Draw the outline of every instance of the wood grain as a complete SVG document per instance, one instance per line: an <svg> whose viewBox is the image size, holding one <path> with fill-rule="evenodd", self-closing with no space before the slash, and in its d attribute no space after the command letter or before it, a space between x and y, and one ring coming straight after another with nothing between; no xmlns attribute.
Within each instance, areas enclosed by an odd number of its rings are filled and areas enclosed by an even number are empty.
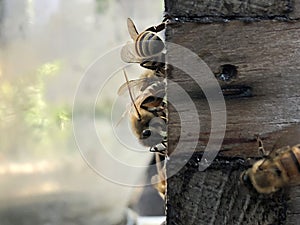
<svg viewBox="0 0 300 225"><path fill-rule="evenodd" d="M198 167L198 162L202 154L196 153L186 165L182 169L179 173L169 179L168 183L167 220L167 224L172 225L179 225L220 224L224 225L228 224L232 225L275 224L284 224L287 213L287 203L283 191L277 193L271 196L265 195L259 195L254 192L250 192L240 183L239 178L241 172L247 168L246 164L242 159L234 158L224 158L220 157L216 159L209 169L203 172L199 172ZM168 167L169 172L182 163L180 161L183 156L176 155L172 160Z"/></svg>
<svg viewBox="0 0 300 225"><path fill-rule="evenodd" d="M224 90L236 87L248 87L251 91L246 95L230 95L226 97L227 121L226 136L223 143L223 150L229 150L230 155L247 157L257 155L257 146L255 135L259 133L265 142L266 148L271 148L280 134L276 134L282 130L294 124L300 123L300 94L299 90L300 80L300 40L300 23L296 22L289 23L274 21L264 21L247 24L240 21L233 21L229 23L213 24L188 23L169 25L166 32L166 40L188 48L204 60L214 73L218 75L221 65L230 64L237 66L238 74L236 79L228 83L219 81ZM202 150L205 145L210 133L210 111L204 96L200 88L189 76L174 68L169 75L170 79L184 88L191 96L198 110L201 127L198 150ZM180 128L180 122L174 115L174 110L169 110L169 129L170 149L175 147ZM174 55L170 51L167 57L180 61L180 55ZM174 95L173 91L170 87L168 95Z"/></svg>
<svg viewBox="0 0 300 225"><path fill-rule="evenodd" d="M247 18L251 21L251 18L269 19L267 18L295 19L299 18L299 14L298 1L286 0L254 0L250 1L248 0L244 1L236 0L213 0L215 1L205 0L200 1L194 0L166 0L165 2L166 12L171 16L177 17L182 20L194 20L198 19L203 18L203 22L214 18L215 19L219 18L220 19L225 18L229 19L236 18Z"/></svg>
<svg viewBox="0 0 300 225"><path fill-rule="evenodd" d="M240 184L239 179L240 173L248 167L246 158L254 158L259 157L255 135L259 134L263 140L266 151L284 145L292 145L299 142L300 134L291 129L295 127L299 131L300 117L300 59L300 22L294 21L264 20L249 23L238 19L232 19L226 22L204 23L192 17L197 16L197 7L205 7L198 14L203 16L210 13L207 7L199 1L176 1L172 3L165 1L173 6L167 5L167 9L176 16L187 16L186 22L179 20L167 26L166 35L166 41L178 44L191 50L204 60L216 76L220 75L222 65L230 64L236 66L238 73L236 78L228 82L218 81L225 95L227 118L226 133L219 157L204 173L198 170L199 159L210 135L211 123L211 113L206 98L201 89L191 77L175 67L169 71L168 79L182 86L192 99L197 109L200 122L199 132L186 130L182 131L182 123L193 124L196 118L192 115L181 122L175 107L169 106L168 142L169 152L174 151L180 139L180 152L176 152L171 156L167 170L172 176L175 169L181 166L186 154L190 155L196 150L193 156L182 169L168 180L167 203L167 224L261 224L298 224L300 199L299 187L290 187L272 195L261 195L257 193L253 193ZM176 52L168 51L168 60L185 62L181 55ZM271 15L280 14L285 7L279 7L279 0L270 2L278 5L274 8L270 9ZM196 137L198 144L195 149L185 147ZM168 96L176 95L176 90L168 85ZM182 99L183 113L189 116L189 109L184 107L187 103ZM243 15L252 16L250 10L239 12ZM294 1L293 5L299 9L299 1ZM185 138L180 137L180 132L187 134ZM191 2L198 3L193 9ZM226 2L224 1L211 1L213 6L215 2ZM283 5L289 1L280 1ZM261 5L267 2L261 0ZM259 15L259 9L254 15ZM241 90L232 92L229 90Z"/></svg>

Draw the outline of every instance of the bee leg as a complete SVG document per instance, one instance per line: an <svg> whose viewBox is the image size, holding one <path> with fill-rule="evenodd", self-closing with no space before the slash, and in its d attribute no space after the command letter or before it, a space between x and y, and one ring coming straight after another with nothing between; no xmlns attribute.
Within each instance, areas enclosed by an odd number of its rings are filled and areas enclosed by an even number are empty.
<svg viewBox="0 0 300 225"><path fill-rule="evenodd" d="M156 146L152 147L154 146L150 147L149 151L152 152L157 152L157 150L158 150Z"/></svg>
<svg viewBox="0 0 300 225"><path fill-rule="evenodd" d="M151 62L150 60L145 60L147 61L142 61L144 62L140 63L140 66L144 67L144 68L156 71L157 69L157 64L156 66L155 62Z"/></svg>
<svg viewBox="0 0 300 225"><path fill-rule="evenodd" d="M164 140L160 143L164 146L164 148L163 152L165 157L168 159L168 153L167 144L167 140Z"/></svg>
<svg viewBox="0 0 300 225"><path fill-rule="evenodd" d="M156 26L149 27L149 28L144 31L156 32L154 33L156 33L161 31L166 28L166 22L162 22L162 23Z"/></svg>
<svg viewBox="0 0 300 225"><path fill-rule="evenodd" d="M166 149L162 150L159 150L158 152L160 155L165 156L166 154Z"/></svg>
<svg viewBox="0 0 300 225"><path fill-rule="evenodd" d="M162 62L163 63L158 62L160 63L158 64L162 64L158 66L156 62L157 61L155 61L146 60L141 63L140 62L140 66L141 66L147 69L153 70L155 71L157 76L160 77L165 77L165 73L162 71L166 71L163 69L165 66L166 65Z"/></svg>
<svg viewBox="0 0 300 225"><path fill-rule="evenodd" d="M165 15L164 13L164 18L162 22L169 23L171 23L169 22L175 19L170 15L166 13Z"/></svg>
<svg viewBox="0 0 300 225"><path fill-rule="evenodd" d="M153 146L151 147L150 147L149 151L155 153L157 153L163 156L167 155L166 154L166 149L159 150L157 146Z"/></svg>
<svg viewBox="0 0 300 225"><path fill-rule="evenodd" d="M155 56L151 58L151 57L144 59L143 60L139 65L147 69L154 70L157 77L160 77L165 78L166 76L167 67L165 61L165 53L160 53L159 55L155 55Z"/></svg>
<svg viewBox="0 0 300 225"><path fill-rule="evenodd" d="M165 78L168 70L168 65L166 63L166 55L165 53L161 53L159 63L160 65L156 67L156 74L157 76Z"/></svg>
<svg viewBox="0 0 300 225"><path fill-rule="evenodd" d="M149 151L155 153L162 153L160 152L164 150L159 150L157 146L154 146L150 147Z"/></svg>
<svg viewBox="0 0 300 225"><path fill-rule="evenodd" d="M164 69L156 68L155 72L156 70L156 76L160 77L164 77L162 78L166 77L165 70Z"/></svg>

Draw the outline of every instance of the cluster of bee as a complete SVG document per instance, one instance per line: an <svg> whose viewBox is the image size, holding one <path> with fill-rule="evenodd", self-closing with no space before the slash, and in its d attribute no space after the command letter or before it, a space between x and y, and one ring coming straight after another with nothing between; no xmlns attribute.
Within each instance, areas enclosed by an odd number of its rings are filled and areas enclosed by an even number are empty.
<svg viewBox="0 0 300 225"><path fill-rule="evenodd" d="M127 24L129 33L134 43L128 43L121 49L121 57L124 62L131 63L138 63L147 70L137 80L129 80L125 70L123 70L126 81L119 89L118 93L119 95L128 90L131 101L131 106L129 110L129 117L133 132L143 146L150 147L150 152L155 152L156 165L158 174L152 178L152 182L162 197L164 197L166 186L165 166L161 166L160 156L167 156L167 111L166 88L166 82L165 75L166 71L165 56L165 45L161 38L156 34L166 28L166 21L156 26L151 27L140 33L139 34L132 20L128 17Z"/></svg>
<svg viewBox="0 0 300 225"><path fill-rule="evenodd" d="M259 150L263 155L263 159L260 160L254 163L252 167L242 173L240 178L241 178L242 183L250 189L253 189L260 193L266 194L270 194L275 192L282 188L287 186L300 184L300 144L294 145L293 147L287 146L282 147L277 149L274 149L269 153L266 152L263 146L262 140L258 137Z"/></svg>
<svg viewBox="0 0 300 225"><path fill-rule="evenodd" d="M128 90L131 100L132 106L129 111L130 122L132 126L133 132L142 145L149 147L151 152L155 152L157 170L158 174L152 177L152 182L162 197L164 197L166 188L166 181L165 166L161 166L160 155L167 156L167 112L166 89L166 82L165 75L166 71L165 56L165 45L161 38L156 34L165 29L167 22L165 21L157 26L150 27L139 34L132 20L128 17L127 24L130 36L133 40L133 43L129 43L124 46L121 51L121 57L123 61L130 63L137 63L148 70L137 79L129 81L124 69L124 73L126 81L120 88L118 94L122 94L124 91ZM292 147L288 146L276 149L267 154L264 149L262 141L258 137L259 149L264 158L254 163L252 167L245 171L241 175L241 182L251 189L255 189L257 192L267 194L274 193L283 187L294 183L300 184L300 144L296 145ZM138 90L138 96L133 96L133 90Z"/></svg>

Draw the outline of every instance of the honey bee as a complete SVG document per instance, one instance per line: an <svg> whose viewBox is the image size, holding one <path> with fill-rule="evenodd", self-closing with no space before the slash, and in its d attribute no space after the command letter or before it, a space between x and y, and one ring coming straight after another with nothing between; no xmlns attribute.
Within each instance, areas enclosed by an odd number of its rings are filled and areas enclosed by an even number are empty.
<svg viewBox="0 0 300 225"><path fill-rule="evenodd" d="M158 191L158 194L163 198L161 199L165 199L167 185L166 172L166 168L165 164L163 167L161 164L160 155L157 153L155 153L156 166L157 170L157 175L152 176L151 181L151 182L156 190ZM164 159L167 160L167 157Z"/></svg>
<svg viewBox="0 0 300 225"><path fill-rule="evenodd" d="M153 26L140 33L139 34L132 20L128 17L127 24L129 33L134 42L133 44L128 43L122 48L121 53L121 57L124 62L133 63L139 63L143 67L151 70L162 71L165 66L165 55L163 52L165 48L165 45L161 38L156 34L166 28L166 22L163 22L157 26ZM161 75L163 72L156 74L157 75Z"/></svg>
<svg viewBox="0 0 300 225"><path fill-rule="evenodd" d="M145 146L150 147L150 151L155 152L159 152L163 154L166 150L166 141L167 137L166 122L166 103L165 80L160 79L151 72L152 76L149 75L140 79L131 81L128 80L125 70L123 70L126 81L126 86L127 86L132 103L132 107L130 109L129 115L133 133L137 137L141 144ZM135 98L134 98L130 88L134 86L139 86L141 93ZM122 93L125 86L122 85L119 90L119 94Z"/></svg>
<svg viewBox="0 0 300 225"><path fill-rule="evenodd" d="M283 187L294 184L300 184L300 143L292 147L287 146L274 150L268 154L265 153L262 142L258 137L259 149L265 155L265 159L262 159L253 164L253 166L241 174L241 180L244 184L250 188L254 188L259 193L269 194L277 191Z"/></svg>

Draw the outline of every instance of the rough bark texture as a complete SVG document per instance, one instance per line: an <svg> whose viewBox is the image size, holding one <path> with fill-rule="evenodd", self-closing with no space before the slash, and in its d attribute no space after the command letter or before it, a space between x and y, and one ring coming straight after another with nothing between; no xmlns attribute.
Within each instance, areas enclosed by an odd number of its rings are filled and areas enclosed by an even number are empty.
<svg viewBox="0 0 300 225"><path fill-rule="evenodd" d="M179 44L191 50L204 60L217 78L222 72L222 65L234 65L237 69L237 75L228 81L219 81L225 96L227 115L227 122L226 133L218 160L204 172L198 171L198 161L210 135L211 123L210 109L203 93L198 85L187 75L177 68L171 68L168 78L183 87L191 97L197 108L201 126L200 133L189 133L189 138L181 139L181 143L188 143L194 138L199 139L195 154L179 172L168 180L167 205L167 224L299 224L298 220L299 216L300 192L296 187L289 187L273 195L261 195L250 191L239 183L239 174L248 167L247 158L258 157L257 143L254 135L259 134L263 140L267 151L281 146L299 143L300 132L289 138L294 133L292 129L300 124L300 93L299 89L300 81L300 23L298 19L300 7L300 1L238 1L234 0L186 1L181 0L173 1L166 0L166 13L174 18L173 23L167 26L166 35L166 41ZM169 106L168 144L170 153L177 145L181 128L181 122L175 109ZM172 155L167 168L169 174L173 174L172 170L178 169L186 157L193 149L183 148L179 152ZM169 59L182 60L181 56L170 51L168 55ZM175 95L174 90L169 86L167 95ZM190 117L184 123L193 123L195 117Z"/></svg>
<svg viewBox="0 0 300 225"><path fill-rule="evenodd" d="M256 224L283 224L286 219L287 209L286 196L282 191L270 196L258 195L254 192L249 192L239 181L240 173L247 168L243 160L236 158L228 158L218 157L206 172L199 172L198 167L198 162L201 157L201 153L196 153L181 171L170 179L168 183L169 187L167 210L168 217L167 224L173 225L186 224L186 225L225 224L243 225L247 224L251 225ZM178 155L173 158L167 171L171 171L178 164L180 164L181 156Z"/></svg>
<svg viewBox="0 0 300 225"><path fill-rule="evenodd" d="M217 75L222 65L229 64L236 66L238 72L237 77L230 82L219 82L225 93L227 112L227 130L222 149L229 150L229 155L246 156L252 156L257 154L257 144L254 134L260 134L264 140L266 149L271 149L280 134L280 128L287 127L291 124L300 122L300 115L299 111L300 99L299 85L300 65L299 57L300 53L300 23L296 22L262 21L248 24L238 21L233 21L228 23L209 24L189 23L169 25L166 34L167 40L190 49L206 62L213 72ZM181 85L190 95L199 111L199 116L201 127L201 133L197 150L201 150L210 134L210 111L204 96L199 87L191 78L174 67L169 76L171 80ZM170 123L169 135L170 143L170 149L173 149L179 134L180 122L170 109L169 119ZM168 56L178 61L182 60L180 55L175 55L169 52ZM237 89L241 91L236 93L228 91ZM170 95L175 94L170 87Z"/></svg>
<svg viewBox="0 0 300 225"><path fill-rule="evenodd" d="M171 16L176 17L179 19L196 20L202 18L204 22L214 18L217 20L221 18L247 18L251 20L258 18L265 18L298 19L300 15L298 6L299 2L296 0L239 0L216 0L212 1L208 0L166 0L165 3L166 12Z"/></svg>

